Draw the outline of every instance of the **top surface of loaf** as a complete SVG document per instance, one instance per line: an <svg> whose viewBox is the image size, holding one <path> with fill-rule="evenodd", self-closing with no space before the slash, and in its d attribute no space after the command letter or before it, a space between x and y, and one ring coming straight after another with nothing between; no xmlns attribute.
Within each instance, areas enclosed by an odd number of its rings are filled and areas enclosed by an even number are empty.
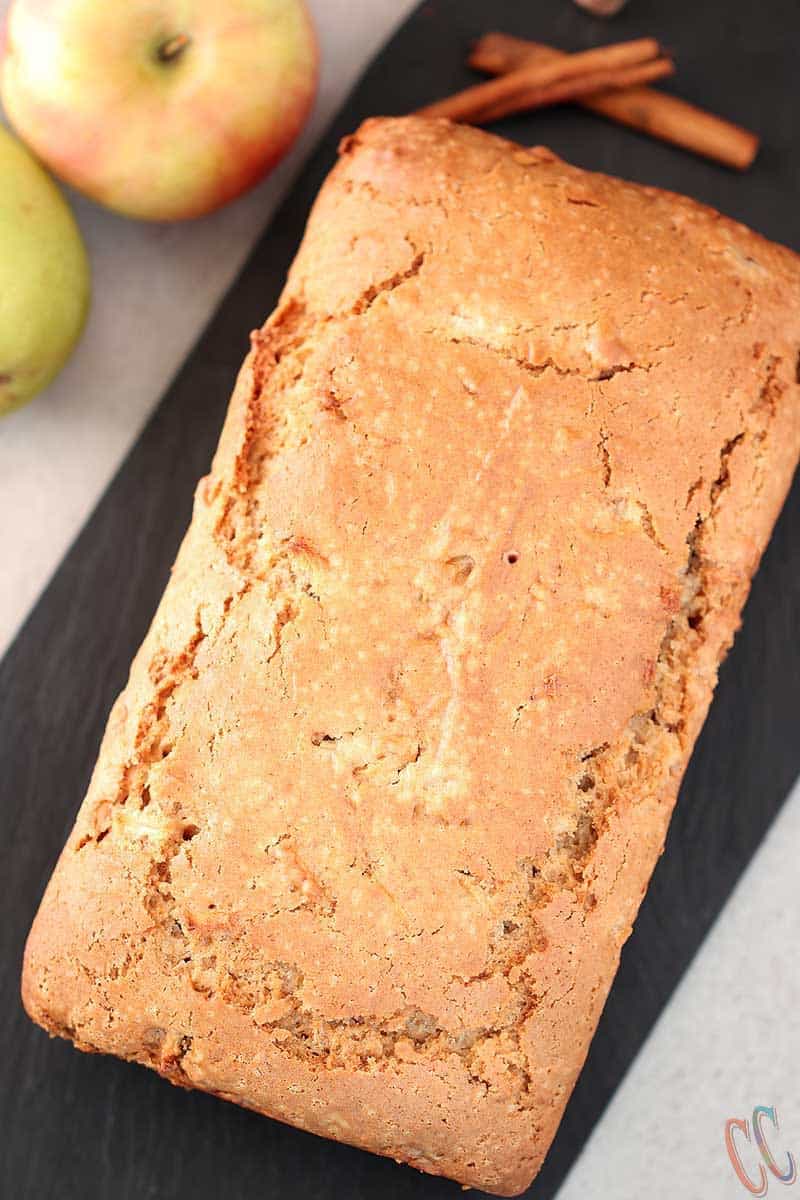
<svg viewBox="0 0 800 1200"><path fill-rule="evenodd" d="M98 766L31 955L53 963L45 1010L85 1042L141 1057L149 1029L192 1009L192 1045L180 1053L185 1078L253 1102L229 1063L270 1045L280 1062L327 1063L329 1096L339 1070L371 1079L381 1061L425 1066L417 1084L463 1097L459 1138L499 1100L491 1130L499 1147L519 1114L533 1107L542 1138L571 1084L662 834L657 798L681 770L696 729L686 671L670 637L700 638L686 613L698 590L693 538L706 523L708 568L735 583L751 574L787 484L798 443L796 378L800 325L800 271L793 255L688 200L579 171L552 157L442 122L371 121L350 139L319 198L277 312L257 335L168 591L110 722ZM484 1186L509 1186L518 1176L488 1166L492 1138L475 1130L471 1161L443 1167ZM415 1161L445 1153L428 1127L420 1127ZM271 1109L317 1127L277 1097ZM626 806L653 801L640 827ZM384 1151L415 1155L386 1133Z"/></svg>

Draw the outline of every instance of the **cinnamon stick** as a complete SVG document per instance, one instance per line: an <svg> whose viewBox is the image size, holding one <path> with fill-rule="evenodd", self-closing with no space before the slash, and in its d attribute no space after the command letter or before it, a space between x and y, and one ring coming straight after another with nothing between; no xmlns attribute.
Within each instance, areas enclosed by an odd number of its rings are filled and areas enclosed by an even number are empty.
<svg viewBox="0 0 800 1200"><path fill-rule="evenodd" d="M673 74L675 68L671 60L663 57L633 67L597 72L587 75L574 76L544 87L533 87L528 90L521 90L516 96L482 110L471 119L471 123L483 124L500 119L513 113L532 110L578 99L582 96L608 92L613 89L623 89L664 78Z"/></svg>
<svg viewBox="0 0 800 1200"><path fill-rule="evenodd" d="M632 128L739 170L745 170L753 163L759 147L759 138L750 131L669 94L643 87L632 87L598 95L583 95L576 100L583 107ZM526 65L553 63L565 53L542 43L532 42L498 33L490 33L481 38L474 48L468 63L474 68L495 75L515 71Z"/></svg>
<svg viewBox="0 0 800 1200"><path fill-rule="evenodd" d="M513 111L520 97L541 92L545 97L551 88L561 92L564 82L596 74L610 77L611 73L657 59L660 53L658 42L650 37L630 42L615 44L571 55L552 56L546 61L529 61L523 57L516 67L485 83L476 85L421 109L422 115L448 118L458 121L473 121L478 113L486 111L507 113Z"/></svg>

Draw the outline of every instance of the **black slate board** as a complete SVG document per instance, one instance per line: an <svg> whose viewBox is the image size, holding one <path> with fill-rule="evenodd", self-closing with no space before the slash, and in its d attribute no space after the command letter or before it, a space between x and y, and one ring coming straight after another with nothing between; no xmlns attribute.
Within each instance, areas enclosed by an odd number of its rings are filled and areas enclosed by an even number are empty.
<svg viewBox="0 0 800 1200"><path fill-rule="evenodd" d="M496 27L575 49L622 37L656 34L677 53L680 94L768 133L755 170L744 178L569 109L508 121L500 130L525 143L544 141L575 163L687 192L799 248L800 110L795 55L797 0L736 0L702 5L684 0L638 0L610 27L583 15L566 0L436 0L422 5L369 70L249 261L0 666L0 730L3 837L0 876L6 897L0 933L0 1197L105 1200L301 1197L305 1200L457 1196L456 1186L278 1125L205 1096L173 1090L151 1073L109 1059L80 1056L63 1043L50 1041L24 1018L16 993L23 941L46 880L82 797L108 710L153 612L189 514L193 483L207 468L248 333L272 307L301 234L307 209L335 155L336 141L367 114L405 112L468 81L462 62L470 38ZM667 846L630 942L587 1063L546 1166L531 1194L551 1198L800 771L796 715L800 710L800 487L794 487L752 592L743 632L722 672L719 692L684 785Z"/></svg>

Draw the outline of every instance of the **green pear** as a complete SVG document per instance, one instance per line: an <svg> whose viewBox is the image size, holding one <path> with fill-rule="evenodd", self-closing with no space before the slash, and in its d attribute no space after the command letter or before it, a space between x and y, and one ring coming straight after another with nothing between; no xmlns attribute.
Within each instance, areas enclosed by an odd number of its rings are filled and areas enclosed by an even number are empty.
<svg viewBox="0 0 800 1200"><path fill-rule="evenodd" d="M68 358L79 337L86 318L90 293L90 273L87 255L77 225L61 192L36 160L20 142L0 124L0 416L24 404L53 379Z"/></svg>

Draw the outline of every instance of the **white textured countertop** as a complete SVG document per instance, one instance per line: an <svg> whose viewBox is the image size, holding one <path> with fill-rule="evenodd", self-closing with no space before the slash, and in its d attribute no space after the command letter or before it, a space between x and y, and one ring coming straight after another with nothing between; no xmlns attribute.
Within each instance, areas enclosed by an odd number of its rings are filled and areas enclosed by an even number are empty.
<svg viewBox="0 0 800 1200"><path fill-rule="evenodd" d="M416 0L311 0L322 47L322 85L313 121L291 159L253 193L213 217L178 227L130 223L77 198L74 205L92 257L94 301L88 328L76 355L56 383L27 408L0 422L0 654L6 648L243 261L306 154L344 98L363 66ZM774 1153L781 1163L788 1148L800 1159L800 970L785 965L800 943L800 910L793 859L786 847L800 844L800 787L794 793L628 1075L561 1191L560 1200L672 1200L735 1200L748 1194L733 1172L723 1144L723 1124L728 1117L749 1117L756 1104L776 1106L782 1129L774 1138ZM772 1178L772 1192L800 1199L800 1184L784 1189ZM755 1176L756 1155L746 1148L742 1158Z"/></svg>

